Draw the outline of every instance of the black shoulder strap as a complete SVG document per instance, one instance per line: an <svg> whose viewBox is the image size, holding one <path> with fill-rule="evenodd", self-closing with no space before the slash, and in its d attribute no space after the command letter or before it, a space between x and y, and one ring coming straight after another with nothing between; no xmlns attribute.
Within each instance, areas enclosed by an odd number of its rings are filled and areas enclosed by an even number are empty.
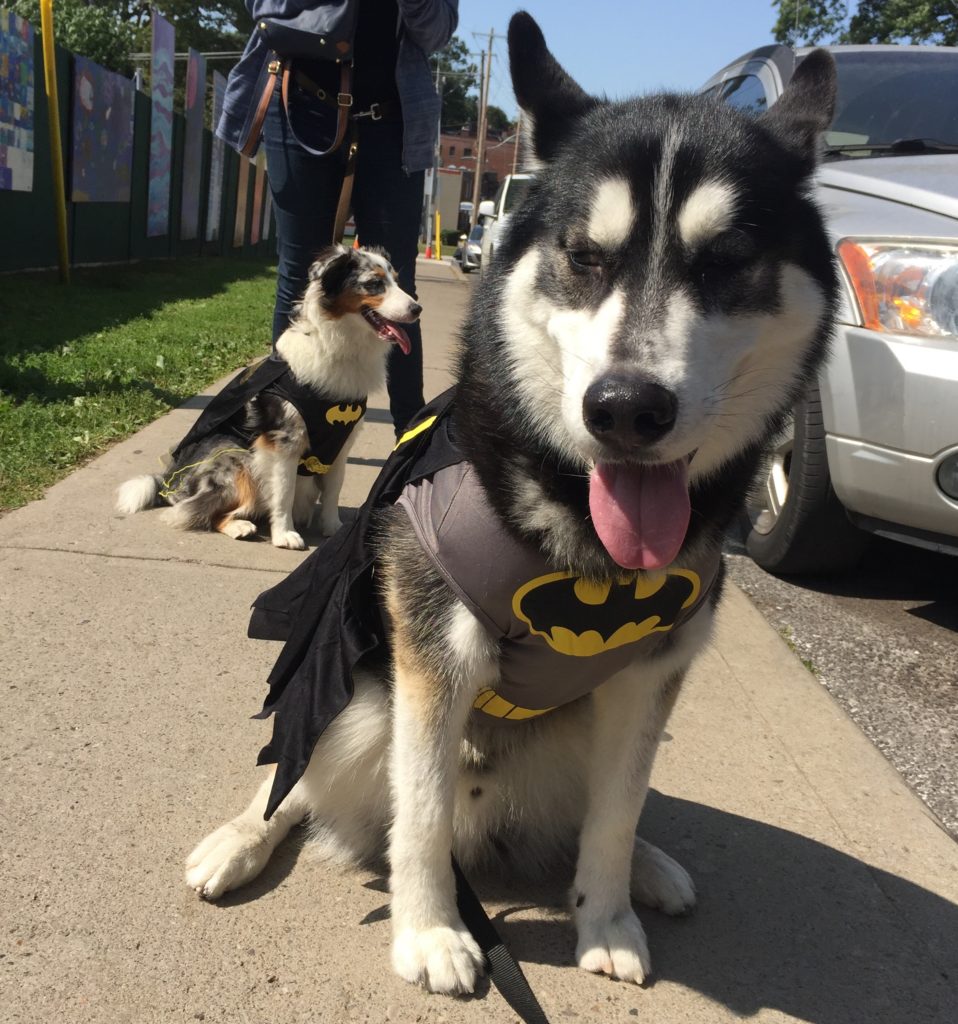
<svg viewBox="0 0 958 1024"><path fill-rule="evenodd" d="M482 951L487 961L490 978L506 1001L525 1024L549 1024L548 1020L519 966L499 935L454 857L452 862L457 886L457 905L462 919Z"/></svg>

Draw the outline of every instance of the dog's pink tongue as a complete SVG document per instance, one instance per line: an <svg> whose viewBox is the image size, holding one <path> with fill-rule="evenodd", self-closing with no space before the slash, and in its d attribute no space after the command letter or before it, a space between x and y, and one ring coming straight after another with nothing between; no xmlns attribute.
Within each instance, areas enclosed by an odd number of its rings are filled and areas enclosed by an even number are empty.
<svg viewBox="0 0 958 1024"><path fill-rule="evenodd" d="M594 526L599 538L613 560L623 568L651 570L659 569L673 562L685 540L690 514L686 461L680 461L662 465L626 466L598 463L590 476L590 509Z"/></svg>
<svg viewBox="0 0 958 1024"><path fill-rule="evenodd" d="M409 338L405 331L396 324L390 321L385 321L385 334L388 339L398 344L404 355L408 355L411 351L411 343Z"/></svg>

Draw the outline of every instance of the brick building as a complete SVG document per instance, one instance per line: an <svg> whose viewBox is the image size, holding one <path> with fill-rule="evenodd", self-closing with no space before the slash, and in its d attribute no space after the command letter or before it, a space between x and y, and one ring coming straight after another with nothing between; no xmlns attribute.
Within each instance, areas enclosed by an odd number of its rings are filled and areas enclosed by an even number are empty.
<svg viewBox="0 0 958 1024"><path fill-rule="evenodd" d="M472 180L475 170L478 147L476 130L464 129L458 133L443 132L440 137L440 166L445 167L455 167L464 169L464 199L471 199ZM507 175L512 173L515 156L515 143L513 134L500 135L491 132L487 135L482 199L492 198L499 183Z"/></svg>

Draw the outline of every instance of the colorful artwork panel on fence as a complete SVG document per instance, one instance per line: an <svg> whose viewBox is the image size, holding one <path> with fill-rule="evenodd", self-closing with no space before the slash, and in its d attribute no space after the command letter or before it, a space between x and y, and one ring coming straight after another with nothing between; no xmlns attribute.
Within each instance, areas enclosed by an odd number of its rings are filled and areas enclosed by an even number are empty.
<svg viewBox="0 0 958 1024"><path fill-rule="evenodd" d="M206 60L199 52L191 48L189 52L185 104L186 129L183 162L183 175L181 207L180 236L183 240L197 239L199 232L200 196L202 177L203 134L206 88Z"/></svg>
<svg viewBox="0 0 958 1024"><path fill-rule="evenodd" d="M206 225L206 241L213 241L218 239L222 212L222 192L225 155L224 150L225 142L214 134L212 142L211 163ZM213 76L213 89L212 122L214 133L221 114L227 78L215 70Z"/></svg>
<svg viewBox="0 0 958 1024"><path fill-rule="evenodd" d="M233 243L234 247L242 246L246 239L246 225L248 202L248 186L250 170L254 165L248 159L241 157L239 163L239 178L237 188L237 197L236 212L234 224Z"/></svg>
<svg viewBox="0 0 958 1024"><path fill-rule="evenodd" d="M33 191L34 140L34 32L30 23L8 11L0 9L0 190Z"/></svg>
<svg viewBox="0 0 958 1024"><path fill-rule="evenodd" d="M147 228L148 237L164 236L169 230L170 187L172 148L174 61L174 27L154 10L152 16L151 121Z"/></svg>
<svg viewBox="0 0 958 1024"><path fill-rule="evenodd" d="M74 60L74 79L72 125L71 198L73 202L130 202L133 143L134 87L131 81L100 66L87 58L76 56Z"/></svg>

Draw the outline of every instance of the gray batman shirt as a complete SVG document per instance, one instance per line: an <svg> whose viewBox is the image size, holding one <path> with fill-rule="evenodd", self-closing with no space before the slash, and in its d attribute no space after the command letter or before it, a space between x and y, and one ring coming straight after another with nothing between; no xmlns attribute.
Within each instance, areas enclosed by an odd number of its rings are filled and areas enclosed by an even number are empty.
<svg viewBox="0 0 958 1024"><path fill-rule="evenodd" d="M406 509L421 545L452 590L500 644L500 679L476 698L475 707L496 717L513 721L531 718L585 695L637 659L654 654L664 635L680 628L703 606L719 572L719 551L689 567L673 566L652 574L624 570L620 577L598 584L550 566L536 546L520 542L506 532L490 505L470 463L461 462L405 487L397 501Z"/></svg>

